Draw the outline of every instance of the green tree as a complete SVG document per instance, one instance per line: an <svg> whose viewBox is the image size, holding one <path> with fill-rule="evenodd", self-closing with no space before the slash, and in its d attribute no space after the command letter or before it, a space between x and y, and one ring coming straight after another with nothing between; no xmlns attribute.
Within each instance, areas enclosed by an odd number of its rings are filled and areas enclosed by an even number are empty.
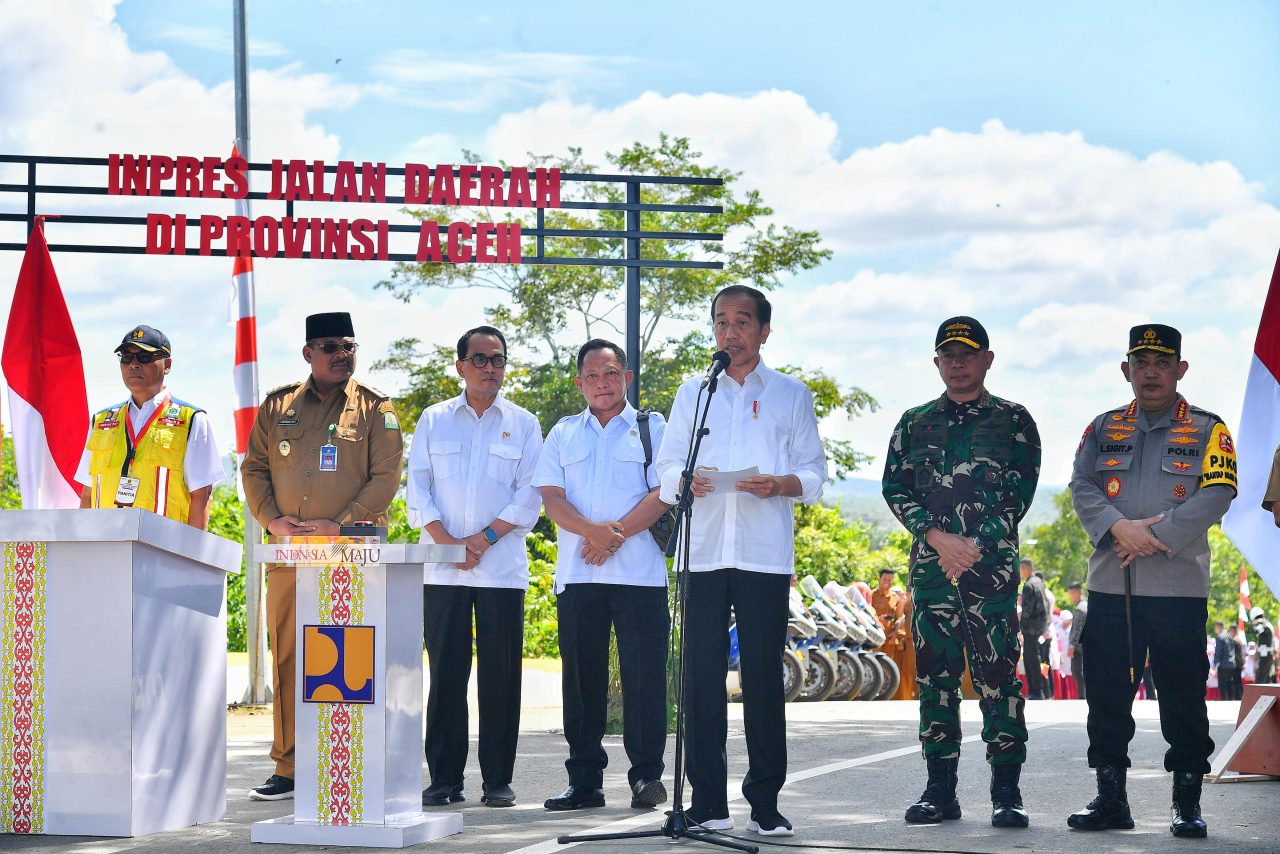
<svg viewBox="0 0 1280 854"><path fill-rule="evenodd" d="M1214 622L1219 620L1228 624L1236 623L1239 615L1239 584L1241 568L1246 569L1251 606L1262 607L1272 621L1276 619L1278 606L1277 597L1233 544L1220 527L1215 525L1208 533L1211 552L1211 586L1206 631L1211 630Z"/></svg>
<svg viewBox="0 0 1280 854"><path fill-rule="evenodd" d="M232 484L225 482L215 487L210 503L209 532L243 544L244 534L244 511L243 504ZM242 560L240 573L228 576L227 587L227 651L241 652L246 650L246 614L244 565Z"/></svg>
<svg viewBox="0 0 1280 854"><path fill-rule="evenodd" d="M12 438L8 433L4 433L0 445L0 453L3 457L0 463L0 509L22 509L21 494L15 464L14 448Z"/></svg>
<svg viewBox="0 0 1280 854"><path fill-rule="evenodd" d="M811 505L797 505L795 509L795 574L799 578L812 574L821 584L833 580L845 585L855 581L864 581L875 587L879 570L889 568L901 573L909 562L910 537L904 532L902 537L890 537L882 548L873 548L873 527L863 522L846 522L838 508L821 504Z"/></svg>
<svg viewBox="0 0 1280 854"><path fill-rule="evenodd" d="M1074 582L1084 582L1088 569L1088 560L1093 548L1072 507L1070 489L1063 489L1052 498L1057 515L1052 522L1035 526L1023 540L1021 555L1032 558L1038 570L1043 572L1058 601L1065 601L1065 587Z"/></svg>

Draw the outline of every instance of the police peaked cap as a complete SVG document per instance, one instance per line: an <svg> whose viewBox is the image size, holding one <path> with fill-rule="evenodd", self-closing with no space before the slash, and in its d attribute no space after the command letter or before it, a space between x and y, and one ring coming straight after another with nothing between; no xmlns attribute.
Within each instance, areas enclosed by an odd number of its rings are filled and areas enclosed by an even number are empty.
<svg viewBox="0 0 1280 854"><path fill-rule="evenodd" d="M1143 324L1131 328L1129 338L1129 347L1126 352L1126 356L1145 349L1176 356L1180 355L1182 333L1170 326L1159 324Z"/></svg>
<svg viewBox="0 0 1280 854"><path fill-rule="evenodd" d="M935 351L944 345L953 341L957 341L977 350L987 349L989 345L989 339L985 328L974 318L967 316L956 316L944 321L938 328L934 347Z"/></svg>
<svg viewBox="0 0 1280 854"><path fill-rule="evenodd" d="M354 331L350 314L346 312L329 312L310 315L306 319L306 339L309 341L322 338L334 337L339 338L354 337Z"/></svg>
<svg viewBox="0 0 1280 854"><path fill-rule="evenodd" d="M155 328L145 325L139 325L126 334L114 352L121 353L127 345L133 345L148 353L162 352L167 358L172 353L170 341L166 335Z"/></svg>

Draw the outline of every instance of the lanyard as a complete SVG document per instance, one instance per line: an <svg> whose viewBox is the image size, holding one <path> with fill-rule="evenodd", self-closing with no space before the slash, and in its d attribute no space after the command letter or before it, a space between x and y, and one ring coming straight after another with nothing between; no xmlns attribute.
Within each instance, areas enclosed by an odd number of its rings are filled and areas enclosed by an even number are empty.
<svg viewBox="0 0 1280 854"><path fill-rule="evenodd" d="M122 464L121 477L128 477L131 465L135 457L135 451L137 446L144 438L159 415L169 407L171 398L166 394L136 436L132 420L129 416L129 401L125 403L122 411L122 415L126 428L126 455Z"/></svg>

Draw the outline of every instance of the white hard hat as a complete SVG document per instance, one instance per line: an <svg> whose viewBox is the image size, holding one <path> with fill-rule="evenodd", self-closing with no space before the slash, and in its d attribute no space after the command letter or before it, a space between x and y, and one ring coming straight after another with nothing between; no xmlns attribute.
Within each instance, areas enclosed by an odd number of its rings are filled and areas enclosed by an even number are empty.
<svg viewBox="0 0 1280 854"><path fill-rule="evenodd" d="M1250 616L1251 621L1256 621L1265 618L1265 613L1262 607L1256 606L1251 609Z"/></svg>

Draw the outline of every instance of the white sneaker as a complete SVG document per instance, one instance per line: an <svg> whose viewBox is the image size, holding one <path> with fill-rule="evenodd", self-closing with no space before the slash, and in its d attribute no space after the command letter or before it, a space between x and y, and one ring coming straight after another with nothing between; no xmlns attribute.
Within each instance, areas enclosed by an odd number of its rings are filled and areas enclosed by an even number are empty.
<svg viewBox="0 0 1280 854"><path fill-rule="evenodd" d="M794 836L794 830L792 824L777 812L770 816L752 817L747 825L747 830L762 836L775 837L789 837Z"/></svg>
<svg viewBox="0 0 1280 854"><path fill-rule="evenodd" d="M724 831L734 829L734 822L732 817L728 815L720 816L713 816L703 810L690 809L684 814L691 829L696 828L711 831Z"/></svg>

